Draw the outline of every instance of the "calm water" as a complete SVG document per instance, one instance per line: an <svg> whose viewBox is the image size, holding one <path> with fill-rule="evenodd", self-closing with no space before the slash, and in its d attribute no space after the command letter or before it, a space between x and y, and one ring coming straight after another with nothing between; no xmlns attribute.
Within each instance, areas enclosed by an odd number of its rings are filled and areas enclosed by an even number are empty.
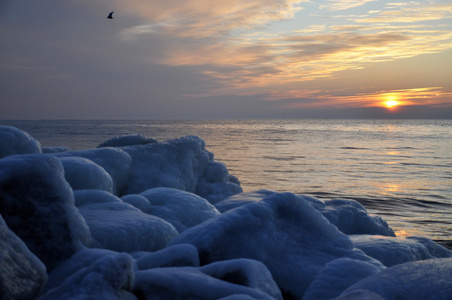
<svg viewBox="0 0 452 300"><path fill-rule="evenodd" d="M45 146L63 145L75 149L93 148L103 141L118 135L137 133L162 141L192 134L200 136L206 141L207 149L215 154L215 158L225 163L231 173L238 177L245 191L264 189L309 194L322 198L340 197L358 200L373 214L382 216L399 235L421 235L452 246L452 120L245 120L235 121L215 120L189 120L169 121L153 120L149 121L1 121L1 125L13 125L29 133Z"/></svg>

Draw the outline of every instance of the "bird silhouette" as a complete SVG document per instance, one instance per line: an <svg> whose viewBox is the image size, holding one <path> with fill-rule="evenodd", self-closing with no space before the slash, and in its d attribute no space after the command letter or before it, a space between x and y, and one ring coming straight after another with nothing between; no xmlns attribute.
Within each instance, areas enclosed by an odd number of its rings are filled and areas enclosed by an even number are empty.
<svg viewBox="0 0 452 300"><path fill-rule="evenodd" d="M113 11L109 13L107 17L109 19L113 19L113 15L114 11Z"/></svg>

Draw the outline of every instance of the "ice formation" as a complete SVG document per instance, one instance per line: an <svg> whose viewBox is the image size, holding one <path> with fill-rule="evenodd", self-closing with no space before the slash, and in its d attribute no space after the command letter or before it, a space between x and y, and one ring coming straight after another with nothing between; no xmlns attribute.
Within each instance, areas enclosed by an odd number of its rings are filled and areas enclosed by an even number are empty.
<svg viewBox="0 0 452 300"><path fill-rule="evenodd" d="M413 262L397 265L370 276L356 283L344 291L340 299L348 299L348 295L355 291L369 291L374 293L385 299L450 299L452 294L452 258L442 258L440 259L433 259Z"/></svg>
<svg viewBox="0 0 452 300"><path fill-rule="evenodd" d="M311 196L265 190L243 193L238 180L229 173L225 165L215 160L200 138L191 136L162 143L136 135L119 137L106 142L102 148L74 151L58 146L41 150L39 143L27 134L11 127L0 127L0 183L0 299L218 299L228 300L265 299L448 299L452 293L452 252L427 238L417 237L395 237L393 231L383 219L370 215L359 202L344 199L320 200Z"/></svg>
<svg viewBox="0 0 452 300"><path fill-rule="evenodd" d="M84 218L89 226L94 245L101 248L122 252L147 251L155 251L164 248L171 239L175 237L178 233L174 227L162 219L145 213L112 195L104 198L112 198L118 201L98 202L95 200L99 198L99 191L93 190L87 190L84 195L85 198L82 205L77 206L80 213Z"/></svg>
<svg viewBox="0 0 452 300"><path fill-rule="evenodd" d="M42 262L33 254L16 234L9 229L0 214L0 299L32 299L36 297L47 282L47 277L46 268Z"/></svg>
<svg viewBox="0 0 452 300"><path fill-rule="evenodd" d="M0 160L0 212L9 228L17 234L25 243L30 250L44 262L48 269L52 269L60 262L68 258L77 251L89 246L91 241L88 227L74 205L74 200L72 190L64 178L63 166L55 156L44 154L11 155Z"/></svg>
<svg viewBox="0 0 452 300"><path fill-rule="evenodd" d="M205 199L192 193L170 188L154 188L141 193L140 195L148 199L151 205L148 213L159 217L170 223L180 232L203 222L209 219L220 215L216 208Z"/></svg>
<svg viewBox="0 0 452 300"><path fill-rule="evenodd" d="M172 240L169 244L186 243L192 244L199 250L201 264L205 264L228 259L249 258L260 261L266 265L285 295L298 299L302 297L305 291L326 263L338 258L346 257L365 261L379 268L384 268L381 263L368 257L361 251L356 249L349 238L326 220L321 213L313 208L308 201L289 193L274 193L258 202L250 203L229 211L217 218L212 219L185 231Z"/></svg>
<svg viewBox="0 0 452 300"><path fill-rule="evenodd" d="M70 184L73 190L94 189L104 190L113 193L113 181L110 175L101 167L90 160L80 157L64 157L60 159L60 160L63 165L64 169L64 173L66 181Z"/></svg>
<svg viewBox="0 0 452 300"><path fill-rule="evenodd" d="M29 154L40 153L42 152L40 143L37 141L27 133L20 130L14 127L8 126L0 126L0 158L10 155L17 154Z"/></svg>

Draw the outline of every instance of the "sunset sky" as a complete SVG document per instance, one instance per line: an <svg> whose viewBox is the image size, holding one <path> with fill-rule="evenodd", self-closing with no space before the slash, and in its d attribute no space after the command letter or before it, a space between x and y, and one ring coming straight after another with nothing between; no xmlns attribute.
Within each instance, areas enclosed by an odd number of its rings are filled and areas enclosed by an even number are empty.
<svg viewBox="0 0 452 300"><path fill-rule="evenodd" d="M450 0L426 1L326 0L322 1L296 0L79 0L45 0L41 1L3 0L0 4L0 119L139 119L162 118L442 118L452 118L452 4ZM112 21L106 18L110 11L114 11Z"/></svg>

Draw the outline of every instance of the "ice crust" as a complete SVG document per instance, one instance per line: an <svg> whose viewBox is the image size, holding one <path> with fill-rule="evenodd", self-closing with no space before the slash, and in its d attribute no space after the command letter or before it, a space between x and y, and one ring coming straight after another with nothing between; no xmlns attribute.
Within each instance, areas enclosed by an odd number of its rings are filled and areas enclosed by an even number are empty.
<svg viewBox="0 0 452 300"><path fill-rule="evenodd" d="M0 298L5 300L22 299L32 299L36 297L44 286L47 281L46 267L27 247L23 241L13 232L8 227L0 214Z"/></svg>
<svg viewBox="0 0 452 300"><path fill-rule="evenodd" d="M41 147L40 143L33 138L29 134L14 127L8 126L0 126L0 158L10 155L19 154L29 154L42 153Z"/></svg>
<svg viewBox="0 0 452 300"><path fill-rule="evenodd" d="M367 262L373 264L378 268L385 268L380 262L372 259L356 248L348 237L327 221L324 216L303 198L290 193L274 193L257 202L248 203L185 231L171 241L170 245L181 243L193 244L199 250L201 264L206 264L227 259L248 258L260 261L266 265L285 295L299 299L326 263L338 258L347 257Z"/></svg>
<svg viewBox="0 0 452 300"><path fill-rule="evenodd" d="M43 261L49 270L53 268L60 262L68 258L77 251L91 245L91 239L88 226L74 205L73 193L69 185L65 180L63 166L55 156L44 154L26 154L9 156L0 160L0 212L9 228L17 234L25 243L30 250Z"/></svg>
<svg viewBox="0 0 452 300"><path fill-rule="evenodd" d="M5 154L0 161L0 299L229 299L450 299L452 291L452 252L427 238L421 237L395 237L393 231L383 219L370 215L359 202L344 199L320 200L311 196L265 190L243 193L238 180L230 174L225 166L215 160L200 138L192 136L161 143L136 135L121 137L104 144L109 147L76 151L57 146L43 155L38 142L27 134L11 127L0 127L0 146Z"/></svg>
<svg viewBox="0 0 452 300"><path fill-rule="evenodd" d="M199 224L209 219L220 215L217 209L205 199L201 197L191 193L171 188L153 188L139 194L149 200L150 208L147 213L160 217L170 223L180 232Z"/></svg>

